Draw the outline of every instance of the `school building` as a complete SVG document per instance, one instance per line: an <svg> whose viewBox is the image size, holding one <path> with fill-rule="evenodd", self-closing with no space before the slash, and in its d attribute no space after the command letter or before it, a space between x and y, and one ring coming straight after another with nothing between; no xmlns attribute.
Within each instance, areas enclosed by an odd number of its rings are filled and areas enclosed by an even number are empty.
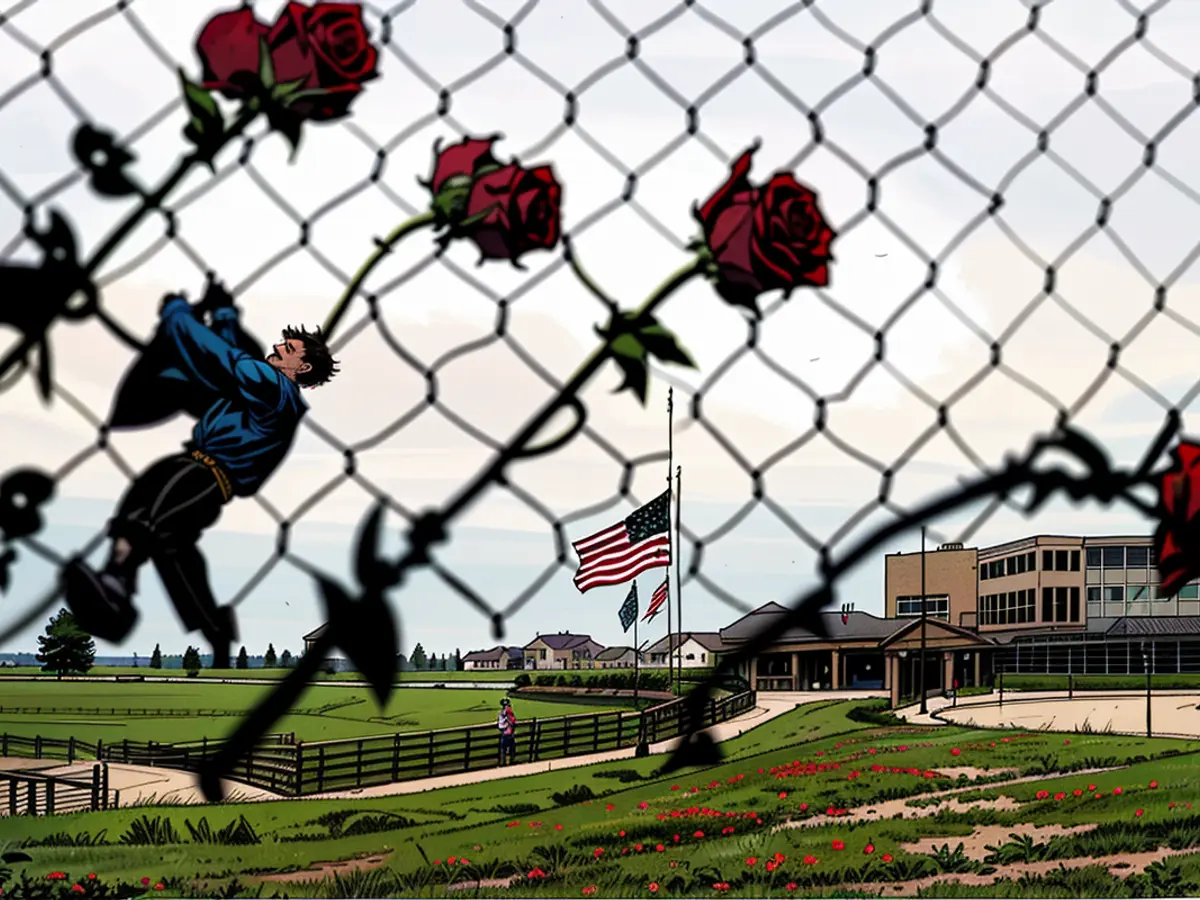
<svg viewBox="0 0 1200 900"><path fill-rule="evenodd" d="M758 691L801 691L852 688L889 690L894 706L909 702L919 694L921 661L924 656L926 693L940 693L956 684L962 687L993 684L999 672L1026 674L1127 674L1200 672L1200 583L1188 583L1175 599L1160 596L1151 537L1135 536L1077 536L1039 535L990 547L968 548L954 542L926 552L889 554L884 559L884 617L857 611L823 613L829 637L792 627L780 630L771 647L748 664L740 674ZM723 643L731 650L786 614L784 607L769 602L718 632ZM924 648L922 655L921 597L925 597Z"/></svg>

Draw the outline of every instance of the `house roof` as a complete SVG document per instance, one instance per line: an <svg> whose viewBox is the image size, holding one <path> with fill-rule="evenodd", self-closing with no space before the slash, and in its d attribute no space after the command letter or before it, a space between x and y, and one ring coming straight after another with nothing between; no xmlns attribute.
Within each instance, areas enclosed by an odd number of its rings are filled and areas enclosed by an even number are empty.
<svg viewBox="0 0 1200 900"><path fill-rule="evenodd" d="M723 650L727 647L718 632L688 632L681 635L674 633L659 640L649 647L646 651L656 653L673 651L677 649L689 640L693 640L707 650L714 652Z"/></svg>
<svg viewBox="0 0 1200 900"><path fill-rule="evenodd" d="M1200 634L1200 616L1155 616L1153 617L1123 617L1115 620L1105 632L1105 635L1131 637L1143 636L1188 635Z"/></svg>
<svg viewBox="0 0 1200 900"><path fill-rule="evenodd" d="M829 633L829 638L821 638L808 629L790 626L775 634L775 641L781 643L812 642L847 642L856 640L878 642L885 640L909 624L909 619L885 619L860 611L852 611L847 614L843 623L843 614L838 612L821 612L822 619ZM784 606L774 602L770 602L747 614L730 625L720 630L719 637L725 644L742 642L752 638L788 612Z"/></svg>
<svg viewBox="0 0 1200 900"><path fill-rule="evenodd" d="M498 661L507 654L511 655L511 648L501 646L497 646L487 650L472 651L466 654L462 657L463 661Z"/></svg>
<svg viewBox="0 0 1200 900"><path fill-rule="evenodd" d="M604 661L617 660L628 654L633 654L633 648L625 646L623 647L610 647L603 650L596 654L594 658L597 661Z"/></svg>
<svg viewBox="0 0 1200 900"><path fill-rule="evenodd" d="M985 634L981 634L970 629L954 625L944 620L932 619L927 619L927 627L948 632L974 644L991 644L995 642ZM913 618L909 620L898 620L899 628L881 642L879 646L884 647L897 641L920 628L921 618Z"/></svg>
<svg viewBox="0 0 1200 900"><path fill-rule="evenodd" d="M589 643L595 643L589 635L576 635L568 633L537 635L533 641L526 645L526 649L539 640L552 650L564 650L574 648Z"/></svg>
<svg viewBox="0 0 1200 900"><path fill-rule="evenodd" d="M328 628L328 624L323 624L314 630L303 636L302 640L307 641L315 641L324 635Z"/></svg>

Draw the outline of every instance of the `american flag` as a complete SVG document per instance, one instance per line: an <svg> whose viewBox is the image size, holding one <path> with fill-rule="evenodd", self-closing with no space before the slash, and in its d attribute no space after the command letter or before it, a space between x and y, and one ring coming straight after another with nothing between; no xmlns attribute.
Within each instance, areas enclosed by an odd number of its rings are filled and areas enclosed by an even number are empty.
<svg viewBox="0 0 1200 900"><path fill-rule="evenodd" d="M652 568L668 566L670 562L669 515L670 490L635 511L622 521L573 543L580 560L580 566L573 579L576 586L582 594L594 587L621 584Z"/></svg>
<svg viewBox="0 0 1200 900"><path fill-rule="evenodd" d="M649 621L659 614L661 606L666 602L668 594L668 589L669 577L654 591L650 603L646 612L643 617L643 621Z"/></svg>

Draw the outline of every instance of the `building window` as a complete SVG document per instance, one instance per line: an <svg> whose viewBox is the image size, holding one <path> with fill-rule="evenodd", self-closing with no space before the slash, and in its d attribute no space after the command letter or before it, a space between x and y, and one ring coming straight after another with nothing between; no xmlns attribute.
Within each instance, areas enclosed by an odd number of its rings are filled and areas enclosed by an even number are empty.
<svg viewBox="0 0 1200 900"><path fill-rule="evenodd" d="M1101 602L1102 596L1102 590L1099 586L1087 587L1087 600L1089 604Z"/></svg>
<svg viewBox="0 0 1200 900"><path fill-rule="evenodd" d="M1119 585L1111 585L1103 588L1105 602L1114 603L1120 603L1124 601L1124 588Z"/></svg>
<svg viewBox="0 0 1200 900"><path fill-rule="evenodd" d="M1101 549L1097 547L1091 547L1086 549L1086 564L1088 568L1099 568L1102 564L1102 560Z"/></svg>
<svg viewBox="0 0 1200 900"><path fill-rule="evenodd" d="M1141 568L1149 566L1149 548L1144 546L1126 547L1126 566L1129 568Z"/></svg>
<svg viewBox="0 0 1200 900"><path fill-rule="evenodd" d="M1179 599L1187 599L1191 600L1200 599L1200 585L1194 584L1189 584L1182 587L1178 595Z"/></svg>
<svg viewBox="0 0 1200 900"><path fill-rule="evenodd" d="M1120 546L1112 547L1102 547L1102 563L1105 568L1124 568L1125 562L1125 548Z"/></svg>
<svg viewBox="0 0 1200 900"><path fill-rule="evenodd" d="M1126 600L1129 602L1145 602L1151 599L1151 594L1149 586L1145 585L1128 585L1126 588Z"/></svg>
<svg viewBox="0 0 1200 900"><path fill-rule="evenodd" d="M1054 551L1048 550L1044 550L1042 556L1042 569L1046 571L1052 571L1055 569L1054 562Z"/></svg>
<svg viewBox="0 0 1200 900"><path fill-rule="evenodd" d="M1050 587L1044 587L1042 590L1042 622L1053 622L1054 600L1054 590Z"/></svg>
<svg viewBox="0 0 1200 900"><path fill-rule="evenodd" d="M949 595L926 595L926 616L949 620ZM919 617L921 613L921 599L920 595L912 596L897 596L896 613L897 617Z"/></svg>
<svg viewBox="0 0 1200 900"><path fill-rule="evenodd" d="M1078 623L1082 621L1081 617L1080 602L1080 589L1075 586L1069 587L1070 595L1070 621ZM1076 556L1078 555L1076 550Z"/></svg>
<svg viewBox="0 0 1200 900"><path fill-rule="evenodd" d="M1065 550L1057 550L1055 553L1055 571L1069 571L1069 552Z"/></svg>
<svg viewBox="0 0 1200 900"><path fill-rule="evenodd" d="M1072 550L1070 553L1070 571L1076 572L1080 570L1080 551L1076 550Z"/></svg>
<svg viewBox="0 0 1200 900"><path fill-rule="evenodd" d="M1055 621L1060 622L1065 622L1069 621L1069 588L1065 587L1057 587L1055 590Z"/></svg>
<svg viewBox="0 0 1200 900"><path fill-rule="evenodd" d="M1026 554L1026 568L1029 572L1036 571L1036 551L1031 551Z"/></svg>

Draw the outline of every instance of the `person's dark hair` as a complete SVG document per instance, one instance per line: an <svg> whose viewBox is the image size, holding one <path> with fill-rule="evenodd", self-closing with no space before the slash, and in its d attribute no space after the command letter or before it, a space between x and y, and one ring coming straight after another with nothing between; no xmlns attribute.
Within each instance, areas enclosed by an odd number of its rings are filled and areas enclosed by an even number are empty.
<svg viewBox="0 0 1200 900"><path fill-rule="evenodd" d="M311 333L304 326L297 327L287 326L282 333L283 340L298 340L304 345L304 361L310 365L311 370L296 375L296 383L303 387L315 387L328 383L340 370L338 361L332 358L319 326Z"/></svg>

